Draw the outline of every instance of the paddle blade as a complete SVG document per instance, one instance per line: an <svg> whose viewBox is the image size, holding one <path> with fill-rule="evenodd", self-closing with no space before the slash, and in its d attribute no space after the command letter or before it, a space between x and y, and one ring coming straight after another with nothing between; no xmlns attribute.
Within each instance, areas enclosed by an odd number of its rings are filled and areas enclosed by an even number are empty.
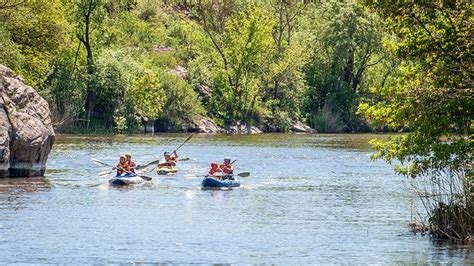
<svg viewBox="0 0 474 266"><path fill-rule="evenodd" d="M91 158L92 161L96 163L101 165L113 167L112 165L106 163L99 160L93 158L92 160Z"/></svg>
<svg viewBox="0 0 474 266"><path fill-rule="evenodd" d="M152 165L157 164L159 163L161 159L158 159L143 165L139 165L134 169L138 170L144 169Z"/></svg>
<svg viewBox="0 0 474 266"><path fill-rule="evenodd" d="M104 176L112 174L113 171L103 171L105 172L101 172L97 175L100 176Z"/></svg>
<svg viewBox="0 0 474 266"><path fill-rule="evenodd" d="M152 177L141 175L138 176L147 181L151 181L152 179Z"/></svg>
<svg viewBox="0 0 474 266"><path fill-rule="evenodd" d="M178 158L178 161L188 161L191 159L187 157L183 157L185 158Z"/></svg>
<svg viewBox="0 0 474 266"><path fill-rule="evenodd" d="M244 172L237 174L239 177L246 177L250 176L250 172Z"/></svg>

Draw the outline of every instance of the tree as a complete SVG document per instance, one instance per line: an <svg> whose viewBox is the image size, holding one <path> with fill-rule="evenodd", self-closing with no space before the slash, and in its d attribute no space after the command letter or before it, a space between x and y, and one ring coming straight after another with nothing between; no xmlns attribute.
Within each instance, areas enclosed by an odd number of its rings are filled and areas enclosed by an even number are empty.
<svg viewBox="0 0 474 266"><path fill-rule="evenodd" d="M394 128L408 128L411 132L396 136L387 141L378 140L373 142L378 152L374 158L383 158L389 162L400 162L396 168L397 172L418 179L428 179L433 189L420 198L427 208L430 228L434 235L453 239L466 240L474 233L474 215L473 198L469 195L472 184L472 152L474 147L472 122L474 106L472 87L472 32L472 5L463 1L437 2L378 2L366 1L365 4L382 15L397 37L390 45L394 53L401 61L399 69L401 73L396 83L390 86L380 87L376 90L382 100L375 104L361 104L360 111L375 124L388 125Z"/></svg>
<svg viewBox="0 0 474 266"><path fill-rule="evenodd" d="M97 93L94 88L94 83L93 79L95 74L93 52L92 53L91 35L92 29L91 24L95 22L99 23L102 18L100 12L103 4L101 0L81 0L78 4L76 14L78 21L78 28L77 37L86 50L86 56L88 80L87 84L85 105L86 119L86 129L89 129L90 125L91 114L93 113L97 98Z"/></svg>
<svg viewBox="0 0 474 266"><path fill-rule="evenodd" d="M309 88L307 92L305 108L313 125L319 129L315 121L319 121L324 107L331 111L334 117L340 117L346 126L346 130L350 131L359 130L362 122L355 115L358 97L370 84L364 88L360 88L364 80L364 75L368 69L375 66L385 60L385 54L382 47L383 28L377 15L366 11L355 3L351 1L326 1L316 12L317 16L313 18L310 27L314 39L313 51L309 62L306 66L306 78Z"/></svg>
<svg viewBox="0 0 474 266"><path fill-rule="evenodd" d="M275 45L273 49L268 71L265 72L263 82L262 98L271 113L265 117L265 122L267 130L278 131L286 131L289 127L291 120L303 118L300 112L302 97L306 89L304 82L303 66L306 64L309 54L305 43L307 34L301 27L302 22L313 7L306 1L282 0L275 0L269 2L269 9L272 13L275 21L272 34Z"/></svg>
<svg viewBox="0 0 474 266"><path fill-rule="evenodd" d="M0 2L0 61L8 66L18 73L22 75L30 85L35 86L39 85L46 79L49 69L54 61L69 44L67 33L70 29L70 25L66 19L65 12L60 0L54 0L48 1L44 0L24 1L5 0Z"/></svg>
<svg viewBox="0 0 474 266"><path fill-rule="evenodd" d="M215 50L220 57L220 61L214 66L212 86L213 93L210 101L211 115L215 116L228 122L233 119L238 120L246 120L250 122L255 118L257 105L260 100L260 92L261 84L260 75L264 74L273 50L273 42L271 33L273 28L274 22L270 14L258 5L225 0L218 1L201 1L195 8L199 22L211 41Z"/></svg>

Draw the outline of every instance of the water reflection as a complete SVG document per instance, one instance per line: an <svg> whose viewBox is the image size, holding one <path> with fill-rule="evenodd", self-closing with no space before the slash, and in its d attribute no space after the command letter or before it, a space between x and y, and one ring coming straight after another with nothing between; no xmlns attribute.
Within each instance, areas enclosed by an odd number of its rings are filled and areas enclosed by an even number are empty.
<svg viewBox="0 0 474 266"><path fill-rule="evenodd" d="M49 191L51 188L51 183L47 178L41 177L35 178L0 178L0 209L11 210L18 210L26 207L29 203L30 193L33 193L43 191Z"/></svg>

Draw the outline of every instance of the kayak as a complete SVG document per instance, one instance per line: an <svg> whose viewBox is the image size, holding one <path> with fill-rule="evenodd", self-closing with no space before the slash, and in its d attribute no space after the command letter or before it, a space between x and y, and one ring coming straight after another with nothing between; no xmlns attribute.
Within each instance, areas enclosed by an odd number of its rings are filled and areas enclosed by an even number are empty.
<svg viewBox="0 0 474 266"><path fill-rule="evenodd" d="M175 168L171 169L166 167L167 168L158 168L157 166L156 171L158 175L165 175L177 173L178 170Z"/></svg>
<svg viewBox="0 0 474 266"><path fill-rule="evenodd" d="M133 184L137 184L143 182L143 179L135 174L121 174L123 175L116 176L109 179L109 185L114 186L124 186Z"/></svg>
<svg viewBox="0 0 474 266"><path fill-rule="evenodd" d="M222 179L218 179L214 177L205 176L201 184L202 189L203 188L232 188L239 187L240 185L240 181L236 179L231 176L227 176Z"/></svg>

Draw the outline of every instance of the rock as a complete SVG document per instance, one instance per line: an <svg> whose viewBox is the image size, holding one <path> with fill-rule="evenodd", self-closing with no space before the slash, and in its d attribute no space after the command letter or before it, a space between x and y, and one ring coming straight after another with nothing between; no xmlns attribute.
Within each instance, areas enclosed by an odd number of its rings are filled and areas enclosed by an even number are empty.
<svg viewBox="0 0 474 266"><path fill-rule="evenodd" d="M48 103L31 87L24 84L20 77L14 77L12 71L3 65L0 65L0 177L22 177L43 176L46 168L46 162L53 145L55 137L52 125L51 116Z"/></svg>
<svg viewBox="0 0 474 266"><path fill-rule="evenodd" d="M247 124L243 124L239 121L235 121L227 128L226 133L233 134L255 134L264 133L258 127L246 125Z"/></svg>
<svg viewBox="0 0 474 266"><path fill-rule="evenodd" d="M291 124L290 129L291 131L299 133L311 133L315 131L312 128L305 124L299 121L293 121Z"/></svg>
<svg viewBox="0 0 474 266"><path fill-rule="evenodd" d="M223 129L216 124L209 118L205 117L201 115L197 115L191 124L187 129L188 131L192 131L200 133L219 133L223 132Z"/></svg>
<svg viewBox="0 0 474 266"><path fill-rule="evenodd" d="M199 96L202 98L207 100L208 99L211 97L211 90L209 86L205 85L199 85L198 88Z"/></svg>
<svg viewBox="0 0 474 266"><path fill-rule="evenodd" d="M174 69L170 70L170 73L174 74L181 78L181 79L185 79L187 75L187 71L184 67L177 65Z"/></svg>
<svg viewBox="0 0 474 266"><path fill-rule="evenodd" d="M168 52L172 50L170 47L167 47L163 45L158 44L154 46L153 50L157 53L164 52Z"/></svg>
<svg viewBox="0 0 474 266"><path fill-rule="evenodd" d="M144 133L154 133L154 122L153 120L146 117L141 117L141 122L144 128Z"/></svg>

